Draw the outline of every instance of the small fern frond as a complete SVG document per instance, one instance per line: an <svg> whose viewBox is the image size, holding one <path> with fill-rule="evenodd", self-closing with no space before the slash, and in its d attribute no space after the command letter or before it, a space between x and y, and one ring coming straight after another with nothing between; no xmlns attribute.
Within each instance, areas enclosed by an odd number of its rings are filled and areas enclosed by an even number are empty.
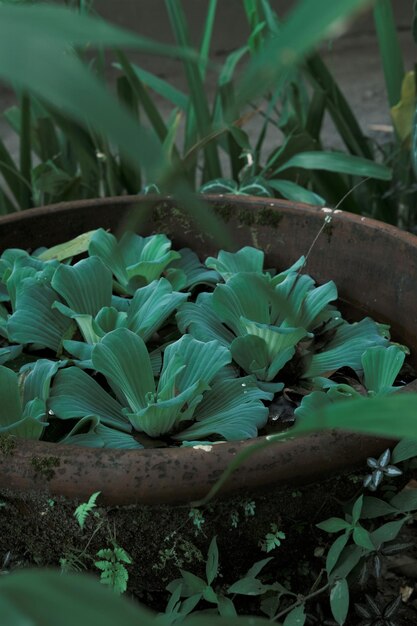
<svg viewBox="0 0 417 626"><path fill-rule="evenodd" d="M91 512L96 506L96 501L101 492L101 490L92 494L89 499L88 502L80 504L76 509L74 513L74 517L75 517L81 529L83 529L86 520L88 516Z"/></svg>

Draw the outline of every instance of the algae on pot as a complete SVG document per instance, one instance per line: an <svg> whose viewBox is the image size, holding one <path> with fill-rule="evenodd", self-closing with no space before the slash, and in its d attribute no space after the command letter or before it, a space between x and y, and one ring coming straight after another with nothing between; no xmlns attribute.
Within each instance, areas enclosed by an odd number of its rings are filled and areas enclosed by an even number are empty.
<svg viewBox="0 0 417 626"><path fill-rule="evenodd" d="M162 234L143 237L128 231L119 241L111 234L99 228L53 248L37 250L31 255L20 249L7 249L0 258L0 391L4 400L0 408L0 432L26 438L95 447L133 448L170 446L252 438L267 431L280 418L282 406L291 407L289 421L308 419L309 413L330 403L359 396L391 393L408 349L390 341L389 328L368 318L349 324L336 308L337 290L333 281L317 286L312 278L304 273L305 257L283 271L264 268L264 252L248 246L235 253L222 251L202 262L191 249L172 250L170 240Z"/></svg>

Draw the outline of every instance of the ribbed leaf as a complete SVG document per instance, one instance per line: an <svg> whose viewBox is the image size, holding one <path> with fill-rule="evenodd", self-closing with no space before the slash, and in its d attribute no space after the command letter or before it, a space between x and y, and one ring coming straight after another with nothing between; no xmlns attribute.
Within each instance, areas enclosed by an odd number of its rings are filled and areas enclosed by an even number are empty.
<svg viewBox="0 0 417 626"><path fill-rule="evenodd" d="M188 335L184 335L181 339L167 347L164 354L164 363L158 388L162 389L166 379L166 372L168 364L171 360L180 357L186 367L181 371L176 379L176 387L180 392L185 390L199 381L203 381L208 385L220 369L231 362L231 355L229 350L223 346L217 341L203 342L199 341Z"/></svg>
<svg viewBox="0 0 417 626"><path fill-rule="evenodd" d="M121 391L132 410L136 411L147 406L147 395L155 393L155 386L149 354L143 341L140 337L127 329L122 328L108 333L99 343L94 346L92 354L92 361L95 369L101 373Z"/></svg>
<svg viewBox="0 0 417 626"><path fill-rule="evenodd" d="M195 252L187 248L179 249L180 258L172 261L166 270L165 274L167 278L171 283L174 289L178 290L187 288L192 289L196 286L201 284L208 285L216 285L220 280L220 275L215 271L211 270L207 270L205 266L201 263ZM174 272L180 272L183 276L182 282L175 282L173 279Z"/></svg>
<svg viewBox="0 0 417 626"><path fill-rule="evenodd" d="M127 326L127 312L119 311L112 306L108 307L103 307L98 313L95 318L95 322L100 329L105 333L111 332L113 330ZM129 305L131 304L131 301L128 301Z"/></svg>
<svg viewBox="0 0 417 626"><path fill-rule="evenodd" d="M23 381L23 403L25 404L31 400L38 398L46 402L48 399L50 391L51 381L60 368L65 365L66 361L53 361L46 359L39 359L33 364L28 365L21 369Z"/></svg>
<svg viewBox="0 0 417 626"><path fill-rule="evenodd" d="M212 257L208 257L205 263L207 267L212 268L218 272L226 282L233 274L240 272L263 272L264 252L258 249L248 246L241 248L237 253L232 253L222 250L218 253L217 258Z"/></svg>
<svg viewBox="0 0 417 626"><path fill-rule="evenodd" d="M141 336L144 341L148 341L152 336L166 321L179 305L187 299L189 294L173 292L170 282L163 278L152 282L148 285L137 290L130 304L127 315L126 321L126 325L128 329Z"/></svg>
<svg viewBox="0 0 417 626"><path fill-rule="evenodd" d="M10 433L18 437L29 439L39 439L47 423L45 422L46 412L45 402L37 398L27 403L24 409L22 409L20 393L17 374L6 367L0 366L0 396L2 399L0 410L0 432Z"/></svg>
<svg viewBox="0 0 417 626"><path fill-rule="evenodd" d="M376 393L384 393L393 390L392 386L403 365L405 357L405 353L394 344L388 348L380 346L370 348L363 353L362 358L362 363L364 375L364 384L367 390Z"/></svg>
<svg viewBox="0 0 417 626"><path fill-rule="evenodd" d="M18 378L17 374L8 368L0 366L0 396L2 399L0 407L0 428L8 427L22 419L22 410L18 382Z"/></svg>
<svg viewBox="0 0 417 626"><path fill-rule="evenodd" d="M321 391L314 391L303 397L302 401L299 407L295 409L294 413L297 419L308 419L309 417L317 412L319 412L324 408L330 405L332 401L327 394Z"/></svg>
<svg viewBox="0 0 417 626"><path fill-rule="evenodd" d="M260 337L251 334L235 338L231 345L231 349L233 358L240 367L246 372L254 375L261 380L268 380L268 368L270 361L266 342Z"/></svg>
<svg viewBox="0 0 417 626"><path fill-rule="evenodd" d="M267 353L270 360L271 361L281 352L289 348L293 348L300 340L308 335L307 331L303 328L292 328L288 327L282 328L264 324L257 323L247 319L242 318L242 321L248 334L257 336L263 339L267 346Z"/></svg>
<svg viewBox="0 0 417 626"><path fill-rule="evenodd" d="M77 367L72 367L60 371L56 375L49 399L49 407L59 419L66 419L81 418L92 415L97 417L105 424L126 432L130 432L131 428L127 420L122 413L122 406L89 375Z"/></svg>
<svg viewBox="0 0 417 626"><path fill-rule="evenodd" d="M237 335L246 334L246 329L240 318L244 317L257 322L266 324L270 323L270 306L271 290L269 280L265 275L250 273L240 273L231 277L225 285L222 284L218 285L213 293L213 309L223 323L227 325Z"/></svg>
<svg viewBox="0 0 417 626"><path fill-rule="evenodd" d="M216 340L225 346L229 346L235 337L231 331L223 325L221 321L214 311L212 305L212 294L202 294L198 296L196 303L186 303L181 306L176 316L177 323L180 330L183 334L189 333L195 338L201 341L209 341Z"/></svg>
<svg viewBox="0 0 417 626"><path fill-rule="evenodd" d="M304 328L311 330L316 326L315 321L317 317L327 306L331 302L336 300L338 296L336 285L332 280L308 292L305 297L301 307L300 315L297 319L297 323Z"/></svg>
<svg viewBox="0 0 417 626"><path fill-rule="evenodd" d="M76 313L86 314L94 316L105 306L110 306L111 302L112 288L112 276L110 271L98 257L93 256L89 258L81 260L73 266L61 264L57 269L52 279L51 285L67 303L70 308Z"/></svg>
<svg viewBox="0 0 417 626"><path fill-rule="evenodd" d="M180 257L179 253L170 251L171 243L165 235L155 235L143 238L131 232L126 232L119 241L111 234L99 229L92 237L89 248L89 254L97 255L111 270L120 284L134 294L135 289L129 289L129 280L140 278L143 285L159 278L166 267L175 259Z"/></svg>
<svg viewBox="0 0 417 626"><path fill-rule="evenodd" d="M352 324L344 323L337 329L334 337L327 345L324 351L313 355L310 362L307 367L304 377L312 378L323 374L326 372L336 370L341 367L350 367L359 373L362 371L362 356L366 349L377 346L386 346L389 342L379 332L377 324L369 318L365 318L359 322Z"/></svg>
<svg viewBox="0 0 417 626"><path fill-rule="evenodd" d="M51 349L57 352L64 337L68 332L72 323L58 311L51 307L57 298L57 294L47 284L43 284L32 278L28 278L23 281L24 289L17 294L16 303L16 312L8 319L7 329L11 341L26 344L34 343Z"/></svg>
<svg viewBox="0 0 417 626"><path fill-rule="evenodd" d="M138 410L134 413L125 413L136 430L145 432L149 437L157 437L168 434L173 430L177 430L177 424L184 419L188 420L192 418L196 407L201 402L202 394L209 386L202 381L198 381L173 397L163 400L153 398L156 402L149 401L148 405L144 409Z"/></svg>
<svg viewBox="0 0 417 626"><path fill-rule="evenodd" d="M142 449L143 447L133 436L125 432L124 433L99 423L92 421L90 430L86 433L72 434L74 430L60 442L70 445L98 448L136 449Z"/></svg>
<svg viewBox="0 0 417 626"><path fill-rule="evenodd" d="M200 439L216 434L227 440L236 440L257 437L258 429L264 426L268 418L268 410L261 400L272 400L273 394L261 391L257 386L254 377L241 378L225 380L215 384L211 390L205 393L202 401L198 406L195 412L196 423L174 436L175 439L184 440Z"/></svg>

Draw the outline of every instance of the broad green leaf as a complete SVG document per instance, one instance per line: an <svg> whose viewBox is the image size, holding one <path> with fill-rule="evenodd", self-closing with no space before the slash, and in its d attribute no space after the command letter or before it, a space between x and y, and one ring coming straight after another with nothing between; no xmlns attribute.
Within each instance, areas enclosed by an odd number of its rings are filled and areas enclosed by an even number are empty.
<svg viewBox="0 0 417 626"><path fill-rule="evenodd" d="M329 303L337 299L338 295L336 286L333 281L329 281L329 282L315 288L308 292L305 297L301 306L301 310L299 316L297 316L297 325L309 330L313 330L317 324L315 323L317 318L323 311Z"/></svg>
<svg viewBox="0 0 417 626"><path fill-rule="evenodd" d="M119 241L111 234L100 228L92 237L89 248L89 254L98 256L109 268L113 273L123 289L130 293L134 293L139 282L143 285L160 278L163 271L174 259L180 258L179 253L170 250L171 243L165 235L154 235L147 237L142 237L131 232L125 232Z"/></svg>
<svg viewBox="0 0 417 626"><path fill-rule="evenodd" d="M417 509L417 489L404 489L397 494L390 500L389 504L397 509L402 512L406 512L413 511Z"/></svg>
<svg viewBox="0 0 417 626"><path fill-rule="evenodd" d="M367 530L360 526L356 526L353 530L353 534L352 534L355 544L367 550L374 551L375 547L371 539L370 533Z"/></svg>
<svg viewBox="0 0 417 626"><path fill-rule="evenodd" d="M9 576L2 576L0 583L0 609L4 620L7 620L7 626L57 626L72 626L76 623L92 626L114 626L115 622L123 626L154 626L154 614L140 605L131 603L108 591L95 578L82 574L64 574L53 570L39 569L33 570L26 570L15 572ZM10 622L7 616L11 616Z"/></svg>
<svg viewBox="0 0 417 626"><path fill-rule="evenodd" d="M149 394L155 394L155 386L149 354L143 341L140 337L127 329L122 328L108 333L99 343L94 346L92 354L92 361L95 369L101 373L120 390L133 412L147 406Z"/></svg>
<svg viewBox="0 0 417 626"><path fill-rule="evenodd" d="M195 340L189 335L185 335L181 339L167 347L164 354L164 361L157 392L146 394L146 404L142 409L136 408L134 413L127 414L135 429L140 430L153 437L166 434L178 428L178 423L182 420L189 420L193 418L196 408L201 401L203 392L209 389L209 385L216 373L231 361L230 352L216 341L206 343Z"/></svg>
<svg viewBox="0 0 417 626"><path fill-rule="evenodd" d="M383 180L391 180L392 176L392 170L384 165L364 158L337 152L314 151L312 152L304 152L292 157L281 166L274 171L274 175L290 168L301 168L311 170L323 170L331 172L336 172L355 176L370 177Z"/></svg>
<svg viewBox="0 0 417 626"><path fill-rule="evenodd" d="M295 409L294 413L297 418L302 420L307 419L311 416L332 404L332 401L327 394L321 391L313 391L303 397L300 405Z"/></svg>
<svg viewBox="0 0 417 626"><path fill-rule="evenodd" d="M53 361L46 359L39 359L33 364L28 365L20 370L23 380L23 400L24 404L36 398L38 398L46 402L50 394L51 381L60 368L67 363L64 361Z"/></svg>
<svg viewBox="0 0 417 626"><path fill-rule="evenodd" d="M371 519L397 513L397 509L389 504L385 501L371 496L365 496L363 502L363 506L361 514L362 519Z"/></svg>
<svg viewBox="0 0 417 626"><path fill-rule="evenodd" d="M73 266L61 264L57 269L51 281L51 285L73 311L78 314L85 314L94 316L99 312L102 307L110 306L111 302L112 288L112 278L111 273L102 261L97 257L91 257L80 261Z"/></svg>
<svg viewBox="0 0 417 626"><path fill-rule="evenodd" d="M206 579L208 584L211 585L214 580L217 576L218 572L219 560L219 554L216 539L214 536L209 547L206 564Z"/></svg>
<svg viewBox="0 0 417 626"><path fill-rule="evenodd" d="M319 195L291 181L276 179L269 179L267 184L275 190L279 192L280 195L289 200L296 202L301 202L316 206L322 207L326 205L326 201Z"/></svg>
<svg viewBox="0 0 417 626"><path fill-rule="evenodd" d="M350 536L350 532L345 532L344 534L336 538L329 549L326 559L326 571L328 575L330 574L336 565L340 556L346 545L348 541Z"/></svg>
<svg viewBox="0 0 417 626"><path fill-rule="evenodd" d="M289 612L286 617L283 623L283 626L304 626L306 618L305 610L304 605L300 605Z"/></svg>
<svg viewBox="0 0 417 626"><path fill-rule="evenodd" d="M349 587L345 578L335 582L330 592L330 604L332 613L337 623L341 626L344 624L347 617L349 606Z"/></svg>
<svg viewBox="0 0 417 626"><path fill-rule="evenodd" d="M14 345L12 346L8 346L0 349L0 365L4 365L7 361L12 361L22 354L23 346L19 345ZM0 335L5 336L1 333L0 331Z"/></svg>
<svg viewBox="0 0 417 626"><path fill-rule="evenodd" d="M394 345L387 348L382 346L370 348L363 353L362 358L362 362L364 377L364 385L368 391L376 393L386 393L393 390L393 384L402 367L405 357L405 353L401 349Z"/></svg>
<svg viewBox="0 0 417 626"><path fill-rule="evenodd" d="M231 356L229 350L216 341L206 342L201 342L193 338L189 335L185 335L180 339L167 347L164 354L164 362L158 387L158 391L163 389L167 378L167 370L170 360L179 357L183 362L186 367L181 370L176 380L176 386L179 391L184 391L198 381L203 381L209 385L219 370L231 362Z"/></svg>
<svg viewBox="0 0 417 626"><path fill-rule="evenodd" d="M395 447L392 453L392 462L395 464L414 457L417 456L417 439L413 440L407 439L402 439Z"/></svg>
<svg viewBox="0 0 417 626"><path fill-rule="evenodd" d="M270 324L270 308L271 290L269 280L265 275L253 273L239 273L231 277L226 284L219 284L213 292L213 309L221 321L229 327L238 336L242 334L248 334L241 319L243 317L253 321L265 324Z"/></svg>
<svg viewBox="0 0 417 626"><path fill-rule="evenodd" d="M370 533L371 540L377 549L384 543L394 541L392 540L396 539L404 524L408 521L408 517L406 516L402 518L402 519L386 523L381 526L374 531Z"/></svg>
<svg viewBox="0 0 417 626"><path fill-rule="evenodd" d="M0 366L0 395L2 399L0 409L1 415L0 422L1 428L8 427L22 419L22 410L18 382L18 378L17 374L8 368Z"/></svg>
<svg viewBox="0 0 417 626"><path fill-rule="evenodd" d="M218 316L213 309L212 294L200 293L195 303L186 303L181 306L176 316L178 327L183 334L189 333L195 338L201 341L207 341L216 340L225 346L230 346L235 337L231 331L223 325Z"/></svg>
<svg viewBox="0 0 417 626"><path fill-rule="evenodd" d="M102 332L105 334L114 330L118 328L122 328L127 326L127 312L122 311L118 311L115 307L112 306L108 307L103 307L97 314L94 321ZM130 311L131 300L129 300L129 309Z"/></svg>
<svg viewBox="0 0 417 626"><path fill-rule="evenodd" d="M357 498L353 505L352 510L352 523L355 524L360 520L363 503L363 495L362 495L358 498Z"/></svg>
<svg viewBox="0 0 417 626"><path fill-rule="evenodd" d="M2 399L2 404L0 410L0 432L6 433L10 433L18 437L29 439L39 439L46 425L46 407L44 402L38 398L31 400L22 407L17 374L6 367L0 366L0 395Z"/></svg>
<svg viewBox="0 0 417 626"><path fill-rule="evenodd" d="M197 406L201 401L203 392L209 387L204 381L197 381L181 392L168 399L161 399L152 394L148 394L147 401L147 406L142 409L138 409L133 413L125 413L136 430L145 432L149 437L158 437L168 434L172 431L178 429L178 424L182 419L187 420L191 419Z"/></svg>
<svg viewBox="0 0 417 626"><path fill-rule="evenodd" d="M184 570L180 570L184 583L182 594L185 597L193 595L196 593L202 594L206 587L207 587L207 583L202 579L198 577L190 572Z"/></svg>
<svg viewBox="0 0 417 626"><path fill-rule="evenodd" d="M173 291L170 282L163 278L153 281L150 284L137 290L130 304L126 319L126 327L143 338L146 343L152 336L166 321L175 310L187 299L189 294L178 293Z"/></svg>
<svg viewBox="0 0 417 626"><path fill-rule="evenodd" d="M33 278L28 278L23 281L24 289L18 292L16 299L16 310L8 320L7 328L10 340L24 344L38 344L57 352L61 345L63 339L67 338L72 322L58 311L51 307L57 298L56 292L46 284L39 282Z"/></svg>
<svg viewBox="0 0 417 626"><path fill-rule="evenodd" d="M369 318L365 318L359 322L351 324L344 322L336 331L334 338L330 340L322 352L314 354L308 364L304 377L312 378L337 369L343 366L352 368L357 372L362 372L362 354L369 348L377 346L387 346L388 340L383 337L380 332L377 324Z"/></svg>
<svg viewBox="0 0 417 626"><path fill-rule="evenodd" d="M56 260L61 261L87 252L90 240L95 231L93 230L82 234L71 240L47 249L36 256L43 261Z"/></svg>
<svg viewBox="0 0 417 626"><path fill-rule="evenodd" d="M201 284L215 286L220 280L220 275L215 271L207 269L200 261L195 252L187 248L179 249L180 258L173 260L167 268L165 272L166 277L171 283L174 289L192 289L196 286Z"/></svg>
<svg viewBox="0 0 417 626"><path fill-rule="evenodd" d="M208 257L205 262L206 266L215 270L226 281L233 275L239 272L246 272L263 273L264 251L249 246L245 246L235 253L231 253L223 250L219 251L217 258L212 257Z"/></svg>
<svg viewBox="0 0 417 626"><path fill-rule="evenodd" d="M232 357L247 373L251 373L261 380L272 381L282 368L294 355L296 343L308 333L303 329L283 328L251 322L242 318L242 322L249 334L236 338L231 345Z"/></svg>
<svg viewBox="0 0 417 626"><path fill-rule="evenodd" d="M71 367L61 371L56 375L49 399L49 407L58 418L63 419L81 418L85 416L93 415L99 418L102 423L127 432L131 431L130 425L122 412L122 406L109 394L89 375L77 367Z"/></svg>
<svg viewBox="0 0 417 626"><path fill-rule="evenodd" d="M320 523L316 524L318 528L325 531L329 533L334 533L338 532L342 530L348 530L352 527L349 523L342 519L333 517Z"/></svg>
<svg viewBox="0 0 417 626"><path fill-rule="evenodd" d="M268 409L261 400L271 400L273 395L259 389L254 378L249 377L224 380L214 384L211 390L205 393L202 400L196 409L194 415L196 422L183 431L174 436L175 439L184 440L200 440L214 434L220 435L227 440L236 440L257 437L258 429L264 426L268 418Z"/></svg>
<svg viewBox="0 0 417 626"><path fill-rule="evenodd" d="M142 449L143 447L132 435L98 423L91 428L89 432L80 434L69 435L59 442L71 445L98 448L103 448L132 449Z"/></svg>

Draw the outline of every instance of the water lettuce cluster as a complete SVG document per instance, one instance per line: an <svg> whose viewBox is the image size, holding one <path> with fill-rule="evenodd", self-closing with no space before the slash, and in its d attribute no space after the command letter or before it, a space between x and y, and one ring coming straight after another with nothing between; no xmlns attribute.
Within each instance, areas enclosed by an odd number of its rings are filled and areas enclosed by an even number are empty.
<svg viewBox="0 0 417 626"><path fill-rule="evenodd" d="M96 447L137 448L170 445L191 445L203 441L235 440L255 437L268 421L270 404L288 384L295 386L303 399L295 411L296 419L308 419L308 413L333 402L363 394L390 393L404 361L406 348L390 342L388 328L368 318L349 324L336 308L337 288L332 281L319 286L304 271L305 258L301 257L292 267L278 273L264 267L264 252L248 246L234 253L222 251L202 263L191 249L172 250L171 241L163 234L142 237L129 231L119 240L101 228L53 248L36 250L32 255L20 249L7 249L0 258L0 431L21 437ZM355 377L352 385L337 379L341 368L350 368Z"/></svg>

